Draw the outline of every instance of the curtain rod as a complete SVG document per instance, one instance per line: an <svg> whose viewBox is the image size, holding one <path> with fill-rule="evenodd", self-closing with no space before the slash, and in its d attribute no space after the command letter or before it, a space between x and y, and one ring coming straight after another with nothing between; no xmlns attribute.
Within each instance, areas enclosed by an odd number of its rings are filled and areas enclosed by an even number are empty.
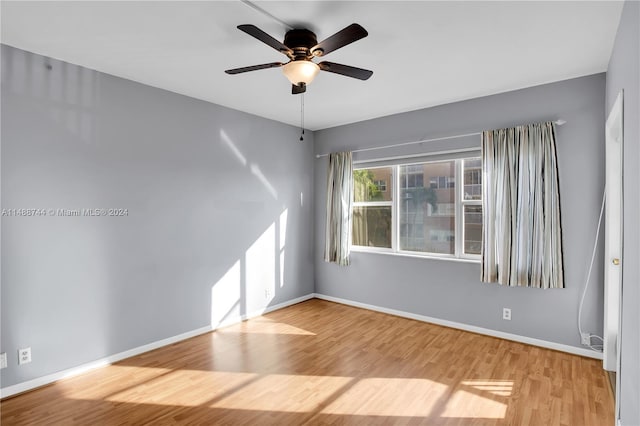
<svg viewBox="0 0 640 426"><path fill-rule="evenodd" d="M454 154L472 152L480 153L480 147L475 148L466 148L447 150L424 153L405 155L394 156L378 158L362 160L354 160L353 163L355 165L395 160L415 158L421 158L434 156L438 156L450 154Z"/></svg>
<svg viewBox="0 0 640 426"><path fill-rule="evenodd" d="M441 137L408 142L392 144L390 145L352 150L351 152L361 152L384 149L402 146L445 140L466 137L470 136L481 135L483 132L475 132L471 133L463 134ZM561 126L565 124L566 120L560 119L553 121L556 125ZM325 157L329 155L328 153L324 154L317 154L316 157L317 158Z"/></svg>

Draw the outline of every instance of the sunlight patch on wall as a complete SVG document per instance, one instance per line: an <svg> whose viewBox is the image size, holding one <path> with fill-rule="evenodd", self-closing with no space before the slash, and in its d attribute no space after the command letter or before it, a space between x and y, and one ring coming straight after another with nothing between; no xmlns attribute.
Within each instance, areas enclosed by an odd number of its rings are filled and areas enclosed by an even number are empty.
<svg viewBox="0 0 640 426"><path fill-rule="evenodd" d="M278 199L278 194L276 190L263 173L258 165L253 162L250 167L251 173L259 179L264 186L273 197L274 199Z"/></svg>
<svg viewBox="0 0 640 426"><path fill-rule="evenodd" d="M279 280L280 288L284 287L285 256L286 235L287 227L288 209L285 209L281 214L279 220L279 259L280 263L279 268Z"/></svg>
<svg viewBox="0 0 640 426"><path fill-rule="evenodd" d="M254 300L247 301L247 305L254 309L258 306L266 306L274 298L276 282L276 256L275 252L276 242L276 226L273 222L251 246L246 252L245 274L246 280L247 297Z"/></svg>
<svg viewBox="0 0 640 426"><path fill-rule="evenodd" d="M239 318L241 314L240 307L242 279L241 274L241 263L239 259L230 267L223 277L222 277L211 287L211 325L213 329L224 323L226 318L234 319Z"/></svg>
<svg viewBox="0 0 640 426"><path fill-rule="evenodd" d="M248 165L248 161L237 146L231 139L223 129L220 129L220 136L224 145L226 145L239 162L245 167ZM272 196L274 199L278 199L278 194L275 188L262 172L258 164L252 163L249 167L250 171L263 185Z"/></svg>
<svg viewBox="0 0 640 426"><path fill-rule="evenodd" d="M238 160L243 166L247 166L247 160L238 148L229 137L223 129L220 129L220 136L223 142L231 151Z"/></svg>
<svg viewBox="0 0 640 426"><path fill-rule="evenodd" d="M434 406L447 390L447 385L424 379L398 378L369 378L361 380L321 411L327 414L352 415L406 416L429 416Z"/></svg>

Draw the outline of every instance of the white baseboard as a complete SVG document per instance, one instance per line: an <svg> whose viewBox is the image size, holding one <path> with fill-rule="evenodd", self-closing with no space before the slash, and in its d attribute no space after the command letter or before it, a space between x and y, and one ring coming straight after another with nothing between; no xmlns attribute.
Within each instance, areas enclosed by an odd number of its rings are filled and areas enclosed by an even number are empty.
<svg viewBox="0 0 640 426"><path fill-rule="evenodd" d="M313 298L315 294L309 294L304 296L289 300L272 306L268 306L263 309L251 312L235 318L229 319L215 326L210 325L193 330L174 336L147 344L122 352L115 354L84 364L61 371L6 387L0 389L0 398L4 398L34 389L54 382L62 379L78 375L91 370L108 365L127 358L184 340L230 325L299 303Z"/></svg>
<svg viewBox="0 0 640 426"><path fill-rule="evenodd" d="M555 350L591 358L599 359L603 358L602 354L586 349L524 336L484 328L466 324L426 316L412 313L358 302L326 295L314 293L314 297L320 299L356 307L420 321L444 326L462 330L518 342Z"/></svg>

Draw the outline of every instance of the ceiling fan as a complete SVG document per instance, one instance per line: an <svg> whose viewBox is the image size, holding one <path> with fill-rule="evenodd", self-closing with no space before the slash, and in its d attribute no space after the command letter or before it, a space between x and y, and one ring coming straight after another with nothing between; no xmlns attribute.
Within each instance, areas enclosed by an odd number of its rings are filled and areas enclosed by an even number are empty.
<svg viewBox="0 0 640 426"><path fill-rule="evenodd" d="M226 70L227 74L236 74L269 68L282 67L284 74L292 84L292 94L304 93L308 84L314 79L318 72L322 70L362 80L366 80L374 73L369 70L341 64L325 61L318 63L311 61L315 57L320 57L363 38L368 35L367 31L361 26L355 23L350 25L319 43L314 33L306 29L291 29L285 35L284 42L280 42L254 25L239 25L237 28L286 55L289 59L288 63L275 62Z"/></svg>

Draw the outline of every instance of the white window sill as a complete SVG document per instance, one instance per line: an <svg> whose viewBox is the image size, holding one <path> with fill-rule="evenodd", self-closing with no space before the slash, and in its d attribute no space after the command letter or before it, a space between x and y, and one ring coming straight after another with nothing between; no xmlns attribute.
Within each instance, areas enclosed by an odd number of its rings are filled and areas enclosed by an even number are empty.
<svg viewBox="0 0 640 426"><path fill-rule="evenodd" d="M481 258L474 259L472 258L461 258L445 256L437 256L425 254L426 255L402 252L395 252L389 249L387 250L375 249L359 246L351 246L351 253L359 253L368 254L385 255L414 258L420 259L449 261L463 263L468 263L481 264Z"/></svg>

